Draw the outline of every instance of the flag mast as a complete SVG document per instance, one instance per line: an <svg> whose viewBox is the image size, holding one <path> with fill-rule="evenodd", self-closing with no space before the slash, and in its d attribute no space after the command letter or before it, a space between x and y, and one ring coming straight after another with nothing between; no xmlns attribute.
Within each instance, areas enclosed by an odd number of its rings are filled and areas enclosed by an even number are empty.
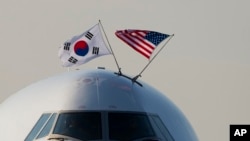
<svg viewBox="0 0 250 141"><path fill-rule="evenodd" d="M105 31L104 30L103 26L101 22L101 20L99 20L99 24L100 24L105 36L107 40L107 42L109 46L115 61L116 65L118 69L118 75L121 75L122 74L121 69L116 58L114 53L112 49L108 39Z"/></svg>
<svg viewBox="0 0 250 141"><path fill-rule="evenodd" d="M140 77L141 77L141 75L152 62L156 57L162 50L174 35L175 34L172 34L161 48L154 56L147 64L138 75L137 75L133 78L132 79L133 83L134 82Z"/></svg>

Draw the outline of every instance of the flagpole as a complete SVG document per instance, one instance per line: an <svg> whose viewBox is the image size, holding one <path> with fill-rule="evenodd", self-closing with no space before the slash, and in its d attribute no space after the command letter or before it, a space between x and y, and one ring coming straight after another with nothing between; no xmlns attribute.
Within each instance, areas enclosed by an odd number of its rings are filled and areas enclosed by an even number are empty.
<svg viewBox="0 0 250 141"><path fill-rule="evenodd" d="M113 51L110 44L105 31L104 30L104 29L101 23L101 20L99 20L99 22L103 31L106 38L109 46L111 50L113 56L117 67L118 69L118 74L121 75L122 73L121 74L121 69L118 64L117 60Z"/></svg>
<svg viewBox="0 0 250 141"><path fill-rule="evenodd" d="M143 69L139 74L132 79L133 83L135 81L140 77L141 77L141 75L145 70L151 63L162 50L174 35L175 34L172 34L161 48L154 56Z"/></svg>

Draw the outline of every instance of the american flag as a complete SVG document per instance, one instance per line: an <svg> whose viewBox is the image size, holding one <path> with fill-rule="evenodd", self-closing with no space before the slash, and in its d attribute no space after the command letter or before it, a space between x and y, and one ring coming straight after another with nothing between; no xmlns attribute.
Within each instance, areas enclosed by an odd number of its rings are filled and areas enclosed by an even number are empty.
<svg viewBox="0 0 250 141"><path fill-rule="evenodd" d="M115 32L116 36L122 40L130 46L135 50L147 58L150 59L150 57L154 50L160 42L161 42L168 37L169 37L169 35L153 31L143 30L119 30Z"/></svg>

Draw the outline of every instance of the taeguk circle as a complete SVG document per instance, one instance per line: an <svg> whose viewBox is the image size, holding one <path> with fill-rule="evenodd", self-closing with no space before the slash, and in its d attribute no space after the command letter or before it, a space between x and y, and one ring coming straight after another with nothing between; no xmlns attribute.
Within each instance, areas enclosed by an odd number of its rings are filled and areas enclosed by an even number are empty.
<svg viewBox="0 0 250 141"><path fill-rule="evenodd" d="M84 56L88 53L89 49L88 45L85 41L81 40L82 41L78 41L74 46L74 50L76 54L80 56Z"/></svg>

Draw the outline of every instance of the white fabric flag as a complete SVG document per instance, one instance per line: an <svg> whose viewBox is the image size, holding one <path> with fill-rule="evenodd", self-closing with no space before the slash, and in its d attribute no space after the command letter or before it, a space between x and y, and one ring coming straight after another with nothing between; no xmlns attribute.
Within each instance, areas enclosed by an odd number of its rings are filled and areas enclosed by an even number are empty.
<svg viewBox="0 0 250 141"><path fill-rule="evenodd" d="M99 27L99 24L97 24L91 28L87 31L81 34L82 35L75 36L71 39L65 42L63 46L60 47L58 55L62 62L62 65L65 67L77 66L85 63L97 57L99 57L105 55L111 54L109 50L107 48L102 36L102 34Z"/></svg>

